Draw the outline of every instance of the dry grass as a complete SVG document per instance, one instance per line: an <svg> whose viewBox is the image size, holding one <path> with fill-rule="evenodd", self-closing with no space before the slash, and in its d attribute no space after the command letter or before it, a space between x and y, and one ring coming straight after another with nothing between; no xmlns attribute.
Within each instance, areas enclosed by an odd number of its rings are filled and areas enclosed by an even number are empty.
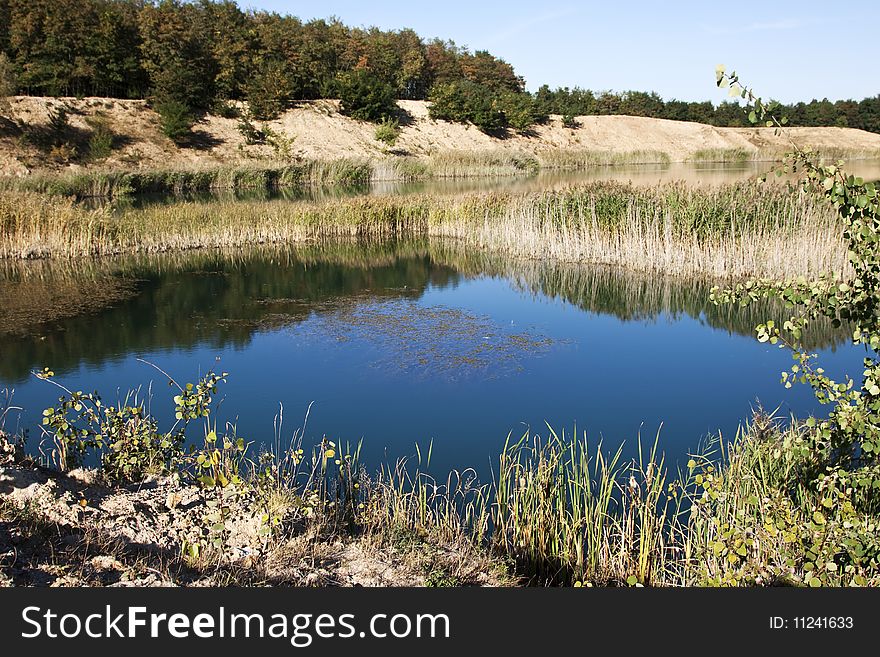
<svg viewBox="0 0 880 657"><path fill-rule="evenodd" d="M538 151L536 155L542 169L553 169L572 170L606 166L620 166L650 164L669 164L671 159L668 153L655 150L639 150L624 152L615 152L585 149L576 149L554 148Z"/></svg>
<svg viewBox="0 0 880 657"><path fill-rule="evenodd" d="M484 151L441 151L430 155L428 167L429 177L444 178L493 177L536 174L540 167L539 161L531 153L509 149L495 149Z"/></svg>
<svg viewBox="0 0 880 657"><path fill-rule="evenodd" d="M311 241L340 238L443 237L513 257L622 265L637 270L720 277L809 275L827 271L847 271L847 258L833 211L808 195L779 186L745 183L700 190L675 183L646 189L613 183L597 183L556 192L519 194L475 193L446 199L424 195L401 197L365 197L316 202L285 203L265 201L217 202L190 202L128 210L115 216L106 210L88 210L66 200L49 200L37 194L0 193L0 258L71 257Z"/></svg>
<svg viewBox="0 0 880 657"><path fill-rule="evenodd" d="M848 262L834 211L804 193L790 193L778 187L740 184L709 190L692 189L674 184L639 191L622 185L602 184L558 193L506 198L500 220L488 210L483 217L464 214L462 219L437 225L431 233L455 238L476 246L519 258L548 258L562 261L610 264L645 271L659 271L678 275L697 274L720 277L811 275L829 271L847 272Z"/></svg>

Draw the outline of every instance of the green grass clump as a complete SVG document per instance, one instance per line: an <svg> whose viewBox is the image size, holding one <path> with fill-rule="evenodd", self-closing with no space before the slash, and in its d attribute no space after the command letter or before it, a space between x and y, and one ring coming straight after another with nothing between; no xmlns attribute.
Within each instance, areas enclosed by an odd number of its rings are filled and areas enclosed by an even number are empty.
<svg viewBox="0 0 880 657"><path fill-rule="evenodd" d="M640 150L620 152L601 151L586 149L565 149L556 148L543 150L538 153L541 168L550 169L572 170L585 169L602 166L620 166L646 164L655 164L668 165L671 160L670 156L665 152L653 150Z"/></svg>
<svg viewBox="0 0 880 657"><path fill-rule="evenodd" d="M742 163L754 160L758 156L758 152L751 152L741 148L717 148L713 149L702 149L694 152L687 160L691 162L718 163Z"/></svg>

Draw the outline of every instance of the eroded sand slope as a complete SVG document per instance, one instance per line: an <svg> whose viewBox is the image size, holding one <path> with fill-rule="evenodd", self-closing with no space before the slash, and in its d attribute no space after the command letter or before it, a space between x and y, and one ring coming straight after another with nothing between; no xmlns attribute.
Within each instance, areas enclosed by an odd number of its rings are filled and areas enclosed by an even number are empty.
<svg viewBox="0 0 880 657"><path fill-rule="evenodd" d="M429 119L426 101L399 101L406 118L393 152L374 138L375 126L340 115L337 101L323 100L303 103L269 124L271 128L292 141L291 155L306 158L334 159L343 157L380 158L401 155L424 156L445 150L482 151L505 149L541 154L554 149L589 150L623 153L634 151L659 151L667 154L672 161L686 161L697 152L712 149L743 149L759 157L776 155L789 145L789 136L802 145L843 149L853 154L870 155L880 153L880 135L848 128L789 128L786 135L774 135L770 129L717 128L703 124L626 116L580 116L578 129L565 128L557 115L527 136L515 134L503 139L486 135L474 127ZM197 124L195 145L180 149L161 134L158 117L143 101L98 98L62 99L19 97L11 99L12 117L20 123L34 126L45 125L51 108L63 103L70 109L70 126L88 135L88 117L103 115L118 138L112 156L92 167L156 168L210 166L274 158L276 153L268 146L248 146L238 129L238 120L211 116ZM53 161L21 138L21 130L7 121L0 129L0 175L25 175L30 171L45 169L78 169L84 165Z"/></svg>

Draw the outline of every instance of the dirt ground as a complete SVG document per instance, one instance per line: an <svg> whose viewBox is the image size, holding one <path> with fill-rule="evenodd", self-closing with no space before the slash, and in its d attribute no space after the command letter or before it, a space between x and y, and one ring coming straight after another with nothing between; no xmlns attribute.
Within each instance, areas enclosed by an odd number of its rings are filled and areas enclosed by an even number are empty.
<svg viewBox="0 0 880 657"><path fill-rule="evenodd" d="M393 151L374 137L375 126L340 115L337 101L321 100L302 103L268 124L272 129L293 142L290 155L307 159L332 159L351 157L380 159L397 155L425 156L446 150L483 151L505 149L535 153L555 149L592 150L622 153L640 150L665 151L672 161L685 161L699 150L740 148L750 152L779 150L788 146L788 137L766 129L717 128L703 124L626 116L579 116L579 128L565 128L559 116L553 116L548 124L536 126L530 136L515 134L503 139L489 136L471 126L429 119L426 101L400 101L402 131ZM247 145L238 129L238 119L210 115L196 125L191 146L179 148L161 134L158 116L143 101L102 98L54 98L18 97L11 99L11 117L20 124L35 126L46 125L51 108L64 104L68 109L71 128L83 135L89 135L88 117L103 116L117 137L111 157L89 166L93 168L177 168L239 163L277 157L270 146ZM22 176L37 170L78 170L87 165L53 161L23 139L20 128L6 120L0 127L0 175ZM867 153L880 151L880 135L847 128L790 128L787 133L800 144L818 147L832 147Z"/></svg>
<svg viewBox="0 0 880 657"><path fill-rule="evenodd" d="M205 545L211 534L204 517L211 512L212 501L202 491L175 476L149 479L140 485L108 487L94 470L78 469L65 474L36 464L24 456L0 431L0 586L462 586L505 586L514 582L501 567L471 548L434 542L412 534L389 540L321 527L301 520L283 524L283 531L265 534L261 508L245 488L225 501L227 536L220 548L209 543L196 554L189 545Z"/></svg>

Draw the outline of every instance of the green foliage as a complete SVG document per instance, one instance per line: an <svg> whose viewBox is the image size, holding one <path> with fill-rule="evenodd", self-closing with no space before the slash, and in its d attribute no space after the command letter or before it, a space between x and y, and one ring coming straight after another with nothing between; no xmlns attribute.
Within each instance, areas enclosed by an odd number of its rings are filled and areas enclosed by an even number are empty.
<svg viewBox="0 0 880 657"><path fill-rule="evenodd" d="M802 539L811 574L809 585L828 583L828 573L863 573L865 567L877 569L877 541L865 539L876 531L876 515L880 508L880 385L880 237L880 199L875 185L846 174L841 163L827 165L813 154L794 145L782 171L800 172L804 190L822 196L835 210L840 219L842 235L847 244L851 272L830 272L811 281L804 278L780 281L766 279L742 283L726 290L713 289L713 301L744 306L766 297L779 299L796 312L780 326L770 320L757 326L758 339L790 350L795 364L781 375L786 388L800 382L810 385L821 404L830 406L827 419L809 418L803 439L791 446L801 463L800 475L814 494L809 537ZM802 344L803 331L820 317L828 317L835 326L847 325L852 331L853 342L867 351L861 381L831 379ZM727 74L721 66L716 73L717 84L748 103L748 121L779 129L788 122L774 113L779 107L765 102L741 84L735 73Z"/></svg>
<svg viewBox="0 0 880 657"><path fill-rule="evenodd" d="M246 112L241 115L239 120L238 129L244 138L247 145L270 145L279 159L288 160L293 158L293 147L294 139L277 132L265 123L258 127L252 122L250 114Z"/></svg>
<svg viewBox="0 0 880 657"><path fill-rule="evenodd" d="M261 120L271 120L276 118L291 105L295 92L294 82L285 63L278 61L271 61L263 66L251 79L246 86L247 97L250 114L255 118Z"/></svg>
<svg viewBox="0 0 880 657"><path fill-rule="evenodd" d="M69 116L70 110L65 104L59 104L49 109L48 118L48 125L49 135L52 140L57 143L62 141L67 135L69 128Z"/></svg>
<svg viewBox="0 0 880 657"><path fill-rule="evenodd" d="M577 129L580 125L577 119L574 114L568 113L562 114L562 123L564 127L571 129Z"/></svg>
<svg viewBox="0 0 880 657"><path fill-rule="evenodd" d="M212 109L212 113L222 118L231 119L239 118L242 114L235 105L228 101L224 100L221 100L216 103Z"/></svg>
<svg viewBox="0 0 880 657"><path fill-rule="evenodd" d="M12 63L5 52L0 51L0 113L5 113L9 110L8 103L8 97L15 95L17 88L17 82L15 73Z"/></svg>
<svg viewBox="0 0 880 657"><path fill-rule="evenodd" d="M497 98L496 103L503 114L506 125L520 132L526 132L536 124L545 122L548 118L545 113L540 112L531 95L526 93L504 92Z"/></svg>
<svg viewBox="0 0 880 657"><path fill-rule="evenodd" d="M256 126L251 119L251 115L246 111L240 115L237 128L239 132L243 137L247 145L261 145L266 143L266 135L264 131Z"/></svg>
<svg viewBox="0 0 880 657"><path fill-rule="evenodd" d="M501 94L508 92L518 93L523 91L525 86L523 78L516 75L512 67L506 62L493 56L486 51L477 51L473 54L465 53L461 55L459 65L464 79L478 85L489 88L493 92Z"/></svg>
<svg viewBox="0 0 880 657"><path fill-rule="evenodd" d="M463 585L461 578L453 573L444 568L435 566L428 573L425 578L425 586L431 588L440 588L459 587Z"/></svg>
<svg viewBox="0 0 880 657"><path fill-rule="evenodd" d="M141 41L142 65L150 77L151 96L157 100L157 106L185 107L190 115L197 116L206 111L214 104L216 86L217 64L212 55L209 33L200 27L201 13L196 5L173 0L163 0L156 5L148 4L138 13Z"/></svg>
<svg viewBox="0 0 880 657"><path fill-rule="evenodd" d="M182 447L187 426L192 420L209 417L217 384L225 380L225 373L220 375L210 372L195 384L187 383L174 398L176 421L168 432L160 432L158 422L148 411L146 402L135 392L129 392L123 401L115 406L104 404L97 392L72 391L52 381L66 393L59 398L58 405L43 410L42 429L54 443L57 464L64 470L81 465L86 457L91 455L100 459L102 470L111 481L125 483L141 481L147 474L162 474L177 468L183 461ZM46 368L36 377L50 381L55 374Z"/></svg>
<svg viewBox="0 0 880 657"><path fill-rule="evenodd" d="M275 154L276 158L288 161L294 159L293 146L295 137L289 137L272 129L265 124L262 128L265 135L266 143L271 146Z"/></svg>
<svg viewBox="0 0 880 657"><path fill-rule="evenodd" d="M342 113L363 121L379 122L391 118L397 111L394 88L368 70L358 69L338 76L336 85L341 105L340 109Z"/></svg>
<svg viewBox="0 0 880 657"><path fill-rule="evenodd" d="M133 2L113 2L106 0L35 0L27 2L10 2L8 8L8 43L2 46L15 63L19 89L24 94L69 96L98 95L136 97L146 91L146 76L140 64L138 14L143 5Z"/></svg>
<svg viewBox="0 0 880 657"><path fill-rule="evenodd" d="M241 475L241 468L246 448L244 438L224 436L218 439L217 432L213 429L206 434L203 447L199 450L193 449L190 453L190 463L195 481L202 487L206 489L224 489L231 485L238 485L242 484Z"/></svg>
<svg viewBox="0 0 880 657"><path fill-rule="evenodd" d="M400 134L400 130L399 121L386 117L377 127L375 131L375 138L389 146L393 146L396 142Z"/></svg>
<svg viewBox="0 0 880 657"><path fill-rule="evenodd" d="M699 122L717 126L744 127L749 125L740 103L727 101L715 104L709 101L696 101L664 100L655 92L626 91L620 92L597 92L587 89L562 87L552 90L544 84L533 96L542 113L566 116L589 115L629 115L674 120ZM836 125L857 128L880 133L880 95L859 101L845 100L833 102L824 99L779 106L780 112L787 117L790 125L807 126L831 126Z"/></svg>
<svg viewBox="0 0 880 657"><path fill-rule="evenodd" d="M183 142L190 136L195 120L189 107L181 102L174 100L166 100L156 104L155 108L160 117L160 123L163 134L174 142L179 144Z"/></svg>
<svg viewBox="0 0 880 657"><path fill-rule="evenodd" d="M392 89L395 98L426 99L433 85L462 81L488 88L495 96L524 93L524 82L510 64L484 50L473 52L441 39L424 41L411 29L350 28L335 19L306 21L265 11L244 11L233 0L153 0L18 0L0 3L0 51L9 58L12 85L23 94L84 97L89 95L174 100L186 104L196 116L212 107L216 101L254 97L256 118L270 118L289 99L331 97L337 76L364 68ZM722 126L746 126L739 104L664 100L656 93L640 91L596 92L578 87L551 89L544 84L533 97L541 114L579 115L618 114L701 122ZM785 106L785 112L794 125L837 125L880 132L880 95L859 101L819 99ZM279 77L266 70L277 66L285 72ZM511 117L510 124L517 130L526 125ZM264 113L260 96L268 100Z"/></svg>
<svg viewBox="0 0 880 657"><path fill-rule="evenodd" d="M107 158L112 152L114 141L114 135L105 117L97 116L87 120L92 130L88 140L88 158L91 160L101 160Z"/></svg>
<svg viewBox="0 0 880 657"><path fill-rule="evenodd" d="M430 114L431 118L464 123L469 122L488 134L497 134L510 127L522 132L531 128L534 124L546 120L546 114L542 113L529 94L504 90L499 91L488 86L465 80L436 84L432 89L429 100L431 101Z"/></svg>
<svg viewBox="0 0 880 657"><path fill-rule="evenodd" d="M438 84L433 87L429 98L431 105L429 110L431 118L463 123L470 122L482 131L488 133L497 133L505 129L507 125L504 114L498 106L494 93L487 87L468 81L453 81L451 82Z"/></svg>

